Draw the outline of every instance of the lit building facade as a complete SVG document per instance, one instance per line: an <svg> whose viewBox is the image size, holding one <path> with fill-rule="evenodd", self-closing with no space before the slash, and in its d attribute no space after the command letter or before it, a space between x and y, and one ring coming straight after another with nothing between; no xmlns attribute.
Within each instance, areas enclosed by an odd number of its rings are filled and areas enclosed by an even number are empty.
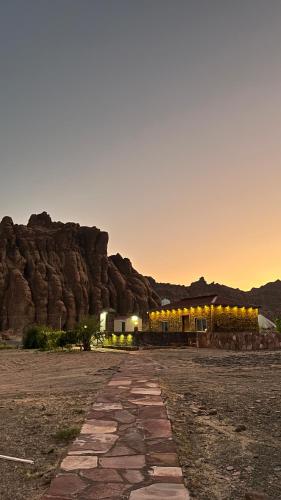
<svg viewBox="0 0 281 500"><path fill-rule="evenodd" d="M149 311L149 331L154 332L234 332L245 331L254 332L259 331L258 317L259 309L257 306L251 305L236 304L229 300L214 294L197 297L192 297L184 299L175 303L165 305L153 310Z"/></svg>

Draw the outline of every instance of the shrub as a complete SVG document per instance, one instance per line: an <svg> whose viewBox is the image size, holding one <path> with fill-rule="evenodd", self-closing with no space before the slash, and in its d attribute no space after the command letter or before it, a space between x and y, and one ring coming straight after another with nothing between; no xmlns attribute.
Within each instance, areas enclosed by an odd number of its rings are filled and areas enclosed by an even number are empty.
<svg viewBox="0 0 281 500"><path fill-rule="evenodd" d="M65 333L62 331L58 331L50 329L47 329L44 333L46 334L47 338L47 343L46 348L50 350L53 350L58 348L59 346L60 348L60 340L62 336Z"/></svg>
<svg viewBox="0 0 281 500"><path fill-rule="evenodd" d="M26 349L46 349L48 342L46 331L46 327L37 325L35 325L30 327L24 332L23 341L23 347Z"/></svg>
<svg viewBox="0 0 281 500"><path fill-rule="evenodd" d="M23 347L26 349L44 349L52 350L61 347L61 338L65 332L53 330L52 328L45 326L35 325L28 328L25 332L23 338Z"/></svg>
<svg viewBox="0 0 281 500"><path fill-rule="evenodd" d="M62 331L58 340L58 346L62 348L70 345L77 344L78 342L78 335L76 331Z"/></svg>
<svg viewBox="0 0 281 500"><path fill-rule="evenodd" d="M71 441L79 435L80 431L81 430L77 427L71 427L69 428L65 428L58 430L54 436L55 440L58 442L63 442L67 443Z"/></svg>

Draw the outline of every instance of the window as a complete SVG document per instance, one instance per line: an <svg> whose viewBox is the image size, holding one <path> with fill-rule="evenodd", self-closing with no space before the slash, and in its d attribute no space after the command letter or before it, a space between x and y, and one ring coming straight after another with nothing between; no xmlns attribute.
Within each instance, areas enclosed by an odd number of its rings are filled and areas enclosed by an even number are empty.
<svg viewBox="0 0 281 500"><path fill-rule="evenodd" d="M198 331L206 331L207 329L207 322L206 318L195 318L195 330Z"/></svg>
<svg viewBox="0 0 281 500"><path fill-rule="evenodd" d="M163 321L162 323L161 321L162 332L168 332L168 323L167 321Z"/></svg>
<svg viewBox="0 0 281 500"><path fill-rule="evenodd" d="M126 323L127 322L123 321L121 323L121 329L122 333L126 332Z"/></svg>

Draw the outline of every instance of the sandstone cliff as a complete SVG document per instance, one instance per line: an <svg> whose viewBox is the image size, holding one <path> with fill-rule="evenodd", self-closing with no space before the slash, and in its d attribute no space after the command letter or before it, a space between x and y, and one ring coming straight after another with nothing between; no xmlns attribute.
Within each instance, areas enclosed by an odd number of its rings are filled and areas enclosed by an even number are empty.
<svg viewBox="0 0 281 500"><path fill-rule="evenodd" d="M134 313L145 313L149 308L157 305L159 298L147 279L134 270L129 259L122 258L119 254L109 257L107 253L108 234L94 227L83 227L75 223L53 222L47 212L31 216L27 226L14 224L10 217L4 217L0 225L0 331L22 331L25 326L33 323L48 324L55 327L72 328L79 318L89 314L99 313L103 308L114 308L119 314Z"/></svg>

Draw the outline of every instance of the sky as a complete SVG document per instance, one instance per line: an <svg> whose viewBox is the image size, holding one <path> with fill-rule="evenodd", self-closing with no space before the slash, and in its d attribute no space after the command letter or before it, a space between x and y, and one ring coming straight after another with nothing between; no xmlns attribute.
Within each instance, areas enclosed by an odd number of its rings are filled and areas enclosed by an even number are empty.
<svg viewBox="0 0 281 500"><path fill-rule="evenodd" d="M16 223L26 223L32 213L47 211L54 220L73 221L107 230L110 236L109 252L129 257L138 271L163 282L187 284L203 276L208 280L246 289L281 278L281 90L281 0L72 0L0 0L0 217L10 215Z"/></svg>

